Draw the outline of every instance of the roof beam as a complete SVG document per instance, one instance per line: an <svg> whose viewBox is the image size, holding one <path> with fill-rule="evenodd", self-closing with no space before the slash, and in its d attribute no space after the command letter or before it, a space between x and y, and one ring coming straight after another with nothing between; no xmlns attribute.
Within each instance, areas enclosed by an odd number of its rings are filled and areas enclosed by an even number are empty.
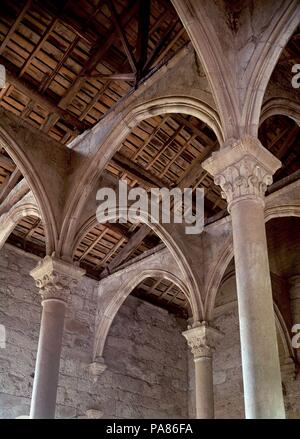
<svg viewBox="0 0 300 439"><path fill-rule="evenodd" d="M111 13L111 18L118 33L122 43L125 52L133 72L136 72L137 68L136 61L131 48L128 42L124 28L122 25L114 4L112 0L108 0L109 5Z"/></svg>
<svg viewBox="0 0 300 439"><path fill-rule="evenodd" d="M6 66L6 74L7 82L24 94L31 97L31 99L35 101L35 103L45 109L50 113L56 114L65 121L66 124L74 128L72 129L77 129L81 132L91 127L86 123L79 120L71 114L66 110L59 108L53 100L48 97L42 96L36 91L35 87L26 80L22 78L18 78L15 67L7 60L0 56L0 62Z"/></svg>
<svg viewBox="0 0 300 439"><path fill-rule="evenodd" d="M7 170L11 172L13 172L15 170L16 166L13 160L9 157L7 157L1 153L0 154L0 166L4 167Z"/></svg>
<svg viewBox="0 0 300 439"><path fill-rule="evenodd" d="M168 42L169 39L171 35L175 29L178 22L178 19L176 15L171 21L169 25L162 36L161 40L160 41L153 50L149 56L145 64L144 68L145 72L150 69L154 62L155 62L161 51Z"/></svg>
<svg viewBox="0 0 300 439"><path fill-rule="evenodd" d="M151 0L144 0L139 2L139 19L138 28L137 51L136 50L137 57L137 75L136 80L137 82L141 79L143 70L147 59L147 54L149 34L150 16Z"/></svg>
<svg viewBox="0 0 300 439"><path fill-rule="evenodd" d="M24 5L19 14L17 18L10 29L9 30L9 31L5 37L0 47L0 55L2 54L8 44L11 37L16 30L22 20L30 7L31 7L32 3L32 0L28 0Z"/></svg>
<svg viewBox="0 0 300 439"><path fill-rule="evenodd" d="M141 167L136 164L129 159L122 155L121 153L117 152L113 157L110 163L112 163L120 167L132 177L142 184L147 186L162 187L163 185L161 181L155 176L150 174Z"/></svg>
<svg viewBox="0 0 300 439"><path fill-rule="evenodd" d="M131 237L127 243L123 248L118 254L109 264L103 271L101 274L101 276L110 274L113 270L115 268L123 262L138 248L141 243L149 233L150 229L147 225L143 224L135 234Z"/></svg>
<svg viewBox="0 0 300 439"><path fill-rule="evenodd" d="M105 38L101 37L98 42L101 46L90 57L77 78L73 84L68 90L65 96L60 100L59 104L58 104L60 108L66 108L80 89L85 79L85 76L90 74L105 55L113 44L114 44L118 37L114 31L111 28L110 30ZM139 3L136 2L128 9L125 12L120 18L120 23L123 28L129 23L133 16L137 12L138 4ZM104 40L105 44L101 44Z"/></svg>

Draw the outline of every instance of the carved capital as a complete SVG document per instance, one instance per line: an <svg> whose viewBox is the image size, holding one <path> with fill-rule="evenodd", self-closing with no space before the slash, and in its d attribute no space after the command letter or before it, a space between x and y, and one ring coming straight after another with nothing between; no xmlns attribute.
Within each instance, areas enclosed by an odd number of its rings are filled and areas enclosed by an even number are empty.
<svg viewBox="0 0 300 439"><path fill-rule="evenodd" d="M222 336L222 332L210 326L206 322L202 322L199 326L194 327L182 333L186 339L194 357L194 361L202 357L212 357L217 342L220 338Z"/></svg>
<svg viewBox="0 0 300 439"><path fill-rule="evenodd" d="M81 269L80 268L54 257L47 256L39 262L37 266L29 274L34 278L36 285L40 290L42 301L49 300L58 300L67 303L69 300L71 291L77 284L80 278L85 274L85 270Z"/></svg>
<svg viewBox="0 0 300 439"><path fill-rule="evenodd" d="M232 204L237 201L244 199L255 199L264 204L264 195L268 185L272 184L272 177L276 170L281 166L281 162L266 149L265 149L257 138L250 136L246 136L238 140L232 140L226 144L224 148L214 154L202 164L203 168L213 175L215 183L221 186L223 198L227 199L229 212Z"/></svg>

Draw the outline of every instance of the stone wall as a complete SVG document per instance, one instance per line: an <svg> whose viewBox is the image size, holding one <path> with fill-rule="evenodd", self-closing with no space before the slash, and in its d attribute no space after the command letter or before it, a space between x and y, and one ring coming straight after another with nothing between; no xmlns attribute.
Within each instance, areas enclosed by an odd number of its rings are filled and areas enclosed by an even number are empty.
<svg viewBox="0 0 300 439"><path fill-rule="evenodd" d="M97 282L86 278L72 294L72 305L67 313L60 371L56 416L64 418L85 417L89 414L111 418L187 417L187 349L185 341L181 334L183 322L177 320L166 311L130 296L120 309L111 328L104 351L104 358L108 367L95 383L89 374L88 367L92 360L92 349L97 290ZM32 280L28 273L37 264L37 259L7 245L0 251L0 323L6 327L6 349L0 349L0 418L11 418L29 414L30 401L41 314L40 298Z"/></svg>
<svg viewBox="0 0 300 439"><path fill-rule="evenodd" d="M61 363L56 416L64 418L102 416L106 418L178 418L195 417L194 368L192 357L181 334L186 324L159 308L141 301L130 295L119 311L110 330L104 351L104 358L108 367L95 383L87 371L92 359L92 349L97 292L97 282L85 277L81 286L73 291L72 304L67 313ZM41 314L40 297L28 272L37 264L37 259L7 245L0 251L0 323L6 327L7 341L5 350L0 348L0 418L11 418L29 414L30 401ZM214 323L224 334L214 355L215 418L244 418L243 392L238 315L234 276L222 284L218 297ZM291 375L284 379L284 391L287 413L289 418L300 418L300 379L295 381Z"/></svg>

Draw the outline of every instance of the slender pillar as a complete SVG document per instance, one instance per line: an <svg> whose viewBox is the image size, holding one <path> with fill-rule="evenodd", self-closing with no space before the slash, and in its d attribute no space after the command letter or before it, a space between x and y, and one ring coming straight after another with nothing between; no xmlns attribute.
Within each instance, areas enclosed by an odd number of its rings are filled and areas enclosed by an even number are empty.
<svg viewBox="0 0 300 439"><path fill-rule="evenodd" d="M246 418L285 418L275 321L264 216L264 195L267 187L272 181L272 175L280 166L280 162L262 146L258 139L247 136L216 153L204 163L203 167L215 177L215 182L220 185L223 191L223 197L227 199L229 212L231 213L235 262L239 315L242 361L245 408Z"/></svg>
<svg viewBox="0 0 300 439"><path fill-rule="evenodd" d="M300 274L292 276L289 280L290 286L289 296L290 295L291 310L292 322L293 325L300 324ZM300 348L296 349L296 357L299 364L300 364Z"/></svg>
<svg viewBox="0 0 300 439"><path fill-rule="evenodd" d="M36 285L40 290L42 301L42 315L37 355L30 413L30 418L39 419L55 418L55 411L61 349L66 307L70 296L71 290L85 271L65 262L49 256L46 256L30 274L34 278Z"/></svg>
<svg viewBox="0 0 300 439"><path fill-rule="evenodd" d="M213 380L213 353L217 339L221 336L221 332L203 322L197 326L187 330L182 334L186 339L194 357L195 369L195 381L196 403L196 417L199 419L210 419L214 418L214 403Z"/></svg>

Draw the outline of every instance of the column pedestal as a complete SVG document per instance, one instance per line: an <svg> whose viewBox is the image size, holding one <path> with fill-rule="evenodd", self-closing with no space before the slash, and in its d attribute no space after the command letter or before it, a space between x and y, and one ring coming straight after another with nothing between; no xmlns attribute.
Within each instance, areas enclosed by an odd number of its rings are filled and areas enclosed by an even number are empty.
<svg viewBox="0 0 300 439"><path fill-rule="evenodd" d="M59 372L59 368L66 307L69 300L71 288L75 286L80 277L84 274L85 271L52 257L46 256L30 274L34 278L42 296L42 315L34 379L30 413L30 418L39 419L50 419L55 417L55 411Z"/></svg>
<svg viewBox="0 0 300 439"><path fill-rule="evenodd" d="M275 322L264 216L264 194L268 184L272 183L272 175L280 166L280 162L262 146L258 140L252 137L245 137L216 153L204 163L203 167L215 177L215 182L220 185L223 190L223 196L227 199L229 212L231 212L237 288L244 389L245 411L247 418L285 418Z"/></svg>

